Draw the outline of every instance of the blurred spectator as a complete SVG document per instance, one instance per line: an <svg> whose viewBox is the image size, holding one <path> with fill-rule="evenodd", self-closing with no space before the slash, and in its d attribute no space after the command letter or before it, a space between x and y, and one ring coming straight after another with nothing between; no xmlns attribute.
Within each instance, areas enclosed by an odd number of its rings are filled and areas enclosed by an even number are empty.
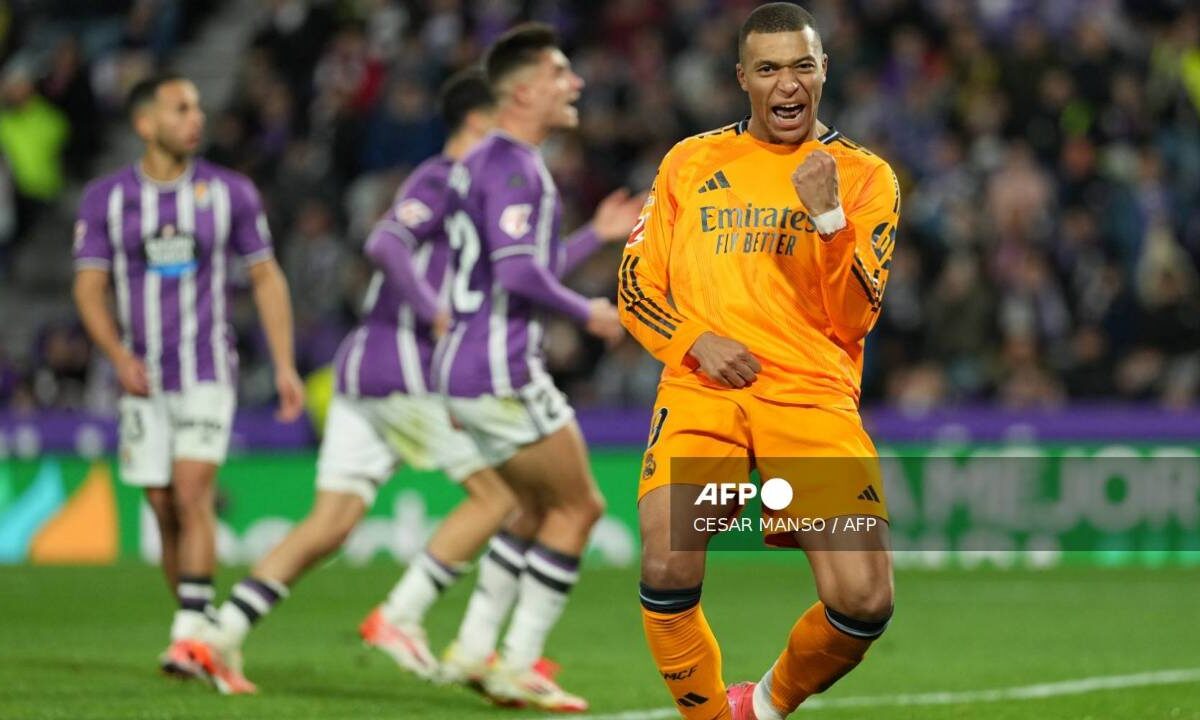
<svg viewBox="0 0 1200 720"><path fill-rule="evenodd" d="M22 64L9 64L0 80L0 100L3 104L0 114L0 148L12 172L18 200L18 237L31 226L43 209L59 195L64 185L62 154L69 137L70 129L66 116L38 93L29 69Z"/></svg>
<svg viewBox="0 0 1200 720"><path fill-rule="evenodd" d="M70 124L70 136L65 151L65 161L68 170L78 178L87 179L92 158L99 148L102 126L98 121L98 106L91 84L90 69L83 59L77 38L69 35L56 45L49 62L49 70L37 85L43 96L65 114Z"/></svg>
<svg viewBox="0 0 1200 720"><path fill-rule="evenodd" d="M82 327L76 324L57 324L46 327L37 342L37 365L32 388L34 399L39 406L79 409L84 406L91 360L91 347Z"/></svg>

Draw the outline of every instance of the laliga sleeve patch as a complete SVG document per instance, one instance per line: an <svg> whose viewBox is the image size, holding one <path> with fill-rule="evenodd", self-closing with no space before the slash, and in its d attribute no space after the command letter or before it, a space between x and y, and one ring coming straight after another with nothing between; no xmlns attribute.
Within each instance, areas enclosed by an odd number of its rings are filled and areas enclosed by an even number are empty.
<svg viewBox="0 0 1200 720"><path fill-rule="evenodd" d="M499 225L501 230L514 239L522 239L529 233L530 227L529 220L532 213L532 204L517 204L506 207L502 212L499 219Z"/></svg>
<svg viewBox="0 0 1200 720"><path fill-rule="evenodd" d="M73 247L75 252L79 252L82 248L84 239L87 233L88 227L86 220L79 219L74 226Z"/></svg>
<svg viewBox="0 0 1200 720"><path fill-rule="evenodd" d="M432 211L427 205L418 199L413 198L409 198L400 203L397 207L395 213L397 219L405 226L410 228L415 227L427 221L432 218Z"/></svg>

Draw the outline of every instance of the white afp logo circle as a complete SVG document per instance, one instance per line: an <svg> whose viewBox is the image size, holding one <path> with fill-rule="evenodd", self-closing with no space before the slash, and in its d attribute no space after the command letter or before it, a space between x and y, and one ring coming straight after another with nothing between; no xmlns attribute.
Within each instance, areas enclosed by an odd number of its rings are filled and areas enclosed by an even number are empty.
<svg viewBox="0 0 1200 720"><path fill-rule="evenodd" d="M761 485L761 501L766 508L777 511L786 508L791 504L794 494L790 485L785 479L778 477L768 479Z"/></svg>

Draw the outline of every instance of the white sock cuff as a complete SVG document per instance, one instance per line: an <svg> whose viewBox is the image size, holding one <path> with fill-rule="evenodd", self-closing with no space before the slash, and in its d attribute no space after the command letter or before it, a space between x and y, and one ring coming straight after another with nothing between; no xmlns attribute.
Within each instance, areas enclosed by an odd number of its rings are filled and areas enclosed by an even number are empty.
<svg viewBox="0 0 1200 720"><path fill-rule="evenodd" d="M468 569L469 565L465 563L458 564L457 566L445 564L435 558L427 552L422 552L416 560L421 567L434 581L440 591L455 583L464 573Z"/></svg>
<svg viewBox="0 0 1200 720"><path fill-rule="evenodd" d="M518 575L526 566L526 553L496 535L489 543L489 553L484 557L496 560L507 569Z"/></svg>
<svg viewBox="0 0 1200 720"><path fill-rule="evenodd" d="M772 664L755 688L752 698L754 713L758 720L784 720L784 716L775 707L771 699L771 685L775 665Z"/></svg>

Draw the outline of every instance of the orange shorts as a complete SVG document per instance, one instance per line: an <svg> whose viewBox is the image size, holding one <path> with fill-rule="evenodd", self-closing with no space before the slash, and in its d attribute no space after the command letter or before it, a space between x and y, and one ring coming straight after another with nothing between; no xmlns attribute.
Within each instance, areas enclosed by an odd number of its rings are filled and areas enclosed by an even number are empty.
<svg viewBox="0 0 1200 720"><path fill-rule="evenodd" d="M780 476L792 489L792 501L783 509L771 510L764 505L764 516L804 519L827 519L851 515L878 517L887 521L886 501L876 448L866 433L856 410L825 406L780 404L737 390L717 390L690 384L671 382L660 384L639 486L639 500L654 489L673 483L700 485L748 481L749 472L757 467L762 482Z"/></svg>

